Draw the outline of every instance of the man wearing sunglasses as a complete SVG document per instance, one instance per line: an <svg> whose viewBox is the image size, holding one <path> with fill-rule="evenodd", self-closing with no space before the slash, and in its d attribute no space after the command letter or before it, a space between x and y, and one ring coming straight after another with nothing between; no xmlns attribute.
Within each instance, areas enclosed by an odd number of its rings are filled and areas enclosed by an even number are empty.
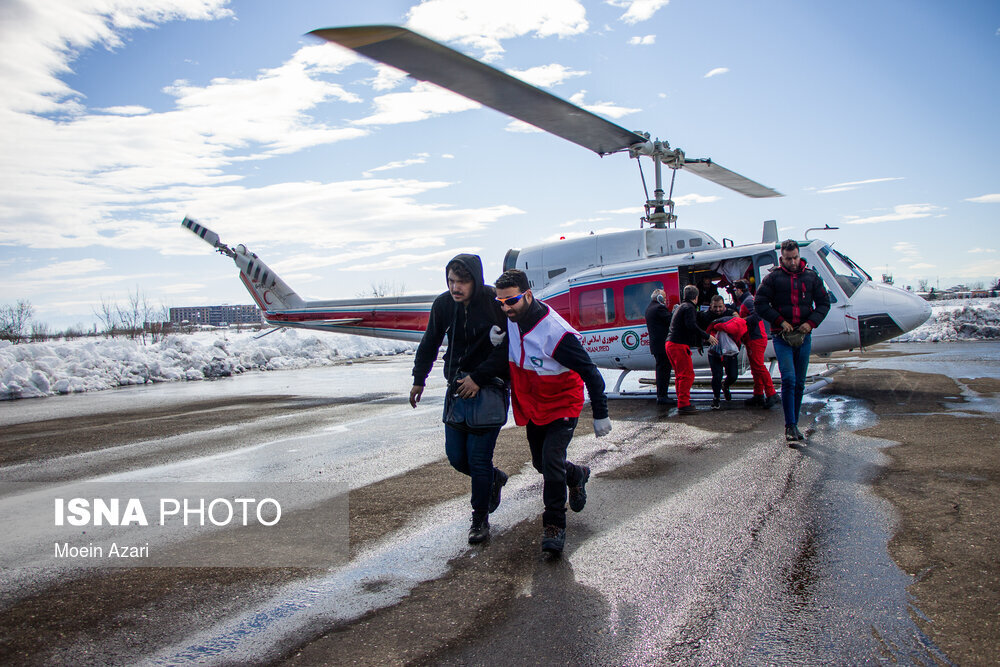
<svg viewBox="0 0 1000 667"><path fill-rule="evenodd" d="M517 425L525 426L534 468L543 475L543 527L542 550L554 555L561 554L565 543L567 494L571 510L578 512L584 508L587 498L585 486L590 476L590 467L566 461L566 453L584 403L583 388L586 384L592 407L595 435L602 437L611 431L603 378L581 343L579 334L554 310L533 297L527 277L523 271L512 269L503 273L496 282L496 298L508 320L506 340L511 377L511 390L513 413Z"/></svg>
<svg viewBox="0 0 1000 667"><path fill-rule="evenodd" d="M476 396L482 386L496 378L507 380L508 369L503 351L495 348L490 339L490 331L498 323L504 322L493 288L484 284L482 264L479 255L459 254L445 266L448 290L439 295L432 304L427 327L415 354L413 372L413 384L409 396L410 405L415 408L421 399L426 381L444 338L448 338L447 350L443 357L444 373L451 393L456 397L470 399ZM454 468L471 478L472 521L468 536L469 544L483 543L489 536L488 514L496 510L500 503L502 488L509 478L503 471L493 466L493 454L500 427L484 429L461 424L445 423L445 449L449 461Z"/></svg>

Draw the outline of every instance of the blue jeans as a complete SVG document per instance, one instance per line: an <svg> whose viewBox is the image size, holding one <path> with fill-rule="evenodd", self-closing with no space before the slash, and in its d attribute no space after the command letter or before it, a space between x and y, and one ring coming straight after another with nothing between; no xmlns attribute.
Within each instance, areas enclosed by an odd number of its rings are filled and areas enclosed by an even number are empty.
<svg viewBox="0 0 1000 667"><path fill-rule="evenodd" d="M772 341L780 372L782 403L786 425L797 425L807 374L811 345L811 334L805 336L803 344L798 347L791 347L781 336L775 335Z"/></svg>
<svg viewBox="0 0 1000 667"><path fill-rule="evenodd" d="M452 467L458 471L471 477L471 504L474 512L486 514L488 510L494 475L493 454L500 427L476 432L467 432L445 424L445 444L447 457Z"/></svg>

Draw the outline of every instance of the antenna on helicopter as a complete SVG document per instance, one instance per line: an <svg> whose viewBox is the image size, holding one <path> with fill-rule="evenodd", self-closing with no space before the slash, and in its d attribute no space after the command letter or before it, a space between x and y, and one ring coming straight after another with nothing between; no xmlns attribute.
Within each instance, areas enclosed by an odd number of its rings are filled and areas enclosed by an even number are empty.
<svg viewBox="0 0 1000 667"><path fill-rule="evenodd" d="M822 228L814 227L806 230L803 237L807 240L809 240L809 232L816 231L839 230L839 227L831 227L828 223Z"/></svg>
<svg viewBox="0 0 1000 667"><path fill-rule="evenodd" d="M376 25L313 30L309 34L343 46L360 54L401 70L418 80L430 82L593 151L600 156L627 151L631 158L650 157L654 164L655 191L652 201L647 197L645 222L658 229L677 224L672 193L677 170L685 168L706 179L750 197L758 198L782 196L780 193L718 165L710 159L688 159L680 149L670 147L668 141L650 141L650 134L630 131L586 110L435 41L398 26ZM669 196L664 200L661 169L664 164L673 170Z"/></svg>

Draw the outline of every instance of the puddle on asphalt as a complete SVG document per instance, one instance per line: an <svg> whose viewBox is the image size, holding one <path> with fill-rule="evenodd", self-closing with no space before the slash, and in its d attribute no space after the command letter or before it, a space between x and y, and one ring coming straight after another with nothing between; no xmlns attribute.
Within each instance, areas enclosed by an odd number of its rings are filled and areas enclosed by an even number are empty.
<svg viewBox="0 0 1000 667"><path fill-rule="evenodd" d="M886 549L898 521L891 503L873 494L870 483L876 470L888 462L881 450L890 445L887 441L860 436L854 433L877 423L877 417L860 401L849 396L805 396L803 411L815 415L816 432L800 453L822 468L810 498L812 523L787 574L785 600L775 606L777 617L757 625L763 629L744 659L752 663L840 664L874 662L913 664L952 664L920 629L914 619L923 617L906 588L915 580L898 568Z"/></svg>

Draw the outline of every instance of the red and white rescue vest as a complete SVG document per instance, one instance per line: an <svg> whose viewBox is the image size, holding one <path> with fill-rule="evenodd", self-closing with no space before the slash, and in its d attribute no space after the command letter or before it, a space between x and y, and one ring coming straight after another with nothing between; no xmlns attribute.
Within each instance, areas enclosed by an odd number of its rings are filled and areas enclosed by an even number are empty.
<svg viewBox="0 0 1000 667"><path fill-rule="evenodd" d="M523 426L530 421L539 425L545 425L558 419L579 417L584 401L584 383L579 374L557 363L552 354L565 335L581 336L557 313L546 305L547 312L532 329L522 336L516 322L508 321L509 356L513 413L516 425Z"/></svg>

